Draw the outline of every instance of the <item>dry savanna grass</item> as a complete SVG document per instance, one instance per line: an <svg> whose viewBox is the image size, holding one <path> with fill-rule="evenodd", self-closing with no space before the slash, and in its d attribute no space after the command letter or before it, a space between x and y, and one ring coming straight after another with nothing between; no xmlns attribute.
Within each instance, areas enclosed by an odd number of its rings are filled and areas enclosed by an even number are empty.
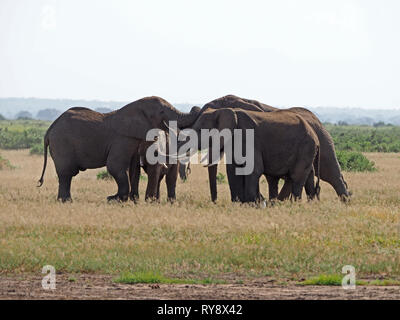
<svg viewBox="0 0 400 320"><path fill-rule="evenodd" d="M1 155L10 161L14 169L0 171L0 273L39 272L44 265L53 265L58 272L123 274L129 272L150 272L184 279L215 278L239 279L268 276L278 279L298 280L324 274L341 274L343 265L354 265L358 277L400 278L400 156L396 154L367 154L368 158L376 162L378 172L366 173L345 173L345 177L354 195L349 205L340 203L329 185L322 183L321 202L308 203L304 200L300 203L285 202L263 209L230 203L227 183L219 184L219 198L217 206L210 202L206 169L199 165L192 165L192 173L187 182L178 182L176 203L171 205L166 202L166 188L162 187L162 200L160 204L149 204L142 201L146 182L141 180L141 201L137 206L130 202L122 204L106 202L106 196L116 193L115 181L96 181L97 170L82 172L73 179L72 190L73 203L61 204L56 201L57 181L53 163L50 158L43 188L37 188L36 184L41 172L43 160L41 156L30 156L28 150L14 151L2 150ZM261 184L263 194L267 193L267 183Z"/></svg>

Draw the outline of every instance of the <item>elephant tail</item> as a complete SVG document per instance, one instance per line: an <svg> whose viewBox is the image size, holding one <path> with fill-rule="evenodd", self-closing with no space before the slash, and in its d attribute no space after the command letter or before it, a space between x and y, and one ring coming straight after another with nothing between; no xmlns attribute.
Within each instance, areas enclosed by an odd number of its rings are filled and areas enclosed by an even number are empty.
<svg viewBox="0 0 400 320"><path fill-rule="evenodd" d="M316 176L317 176L317 180L315 190L317 199L320 200L320 189L321 191L320 184L320 146L318 146L317 149L316 159L314 167Z"/></svg>
<svg viewBox="0 0 400 320"><path fill-rule="evenodd" d="M44 162L43 167L42 174L38 182L38 183L37 187L41 187L43 184L44 180L44 176L47 164L48 148L49 144L49 140L48 135L49 131L48 129L44 138Z"/></svg>

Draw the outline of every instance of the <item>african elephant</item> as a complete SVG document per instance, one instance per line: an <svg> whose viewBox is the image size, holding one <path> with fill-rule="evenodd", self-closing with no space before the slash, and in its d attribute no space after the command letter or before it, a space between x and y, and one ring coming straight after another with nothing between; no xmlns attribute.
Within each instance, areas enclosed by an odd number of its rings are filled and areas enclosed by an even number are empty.
<svg viewBox="0 0 400 320"><path fill-rule="evenodd" d="M336 155L333 140L317 117L309 110L302 108L291 108L290 110L301 115L314 130L318 137L320 144L321 153L320 160L320 173L321 179L329 183L335 190L340 199L344 201L348 200L350 195L347 189L347 184L344 179ZM244 110L266 112L272 112L280 109L253 100L242 98L232 95L228 95L214 100L206 104L199 112L199 116L207 110L211 109L230 108L239 108ZM227 165L227 173L231 194L231 200L236 201L241 198L235 189L235 185L243 185L242 177L234 175L235 165ZM217 185L216 181L217 169L217 164L208 168L211 198L214 203L217 199ZM278 199L282 200L289 197L291 188L290 181L286 180L284 185L279 195Z"/></svg>
<svg viewBox="0 0 400 320"><path fill-rule="evenodd" d="M104 114L82 107L75 107L68 110L55 120L46 132L44 139L44 163L41 177L38 186L42 186L47 162L47 148L48 146L55 165L59 181L58 199L64 202L71 199L70 189L72 177L77 175L79 171L106 166L108 171L114 178L118 186L117 194L107 197L108 200L127 201L129 192L129 182L126 172L133 158L137 154L140 143L146 139L147 132L151 129L158 128L166 130L165 122L176 120L179 128L189 125L197 118L197 113L183 113L177 110L164 99L157 97L146 97L131 103L116 111Z"/></svg>
<svg viewBox="0 0 400 320"><path fill-rule="evenodd" d="M305 187L308 196L312 199L319 194L319 151L320 147L318 138L311 126L299 115L291 111L281 110L267 113L228 108L221 108L216 110L210 109L203 112L191 127L200 138L200 129L214 129L222 130L227 129L232 133L234 129L254 129L254 146L251 146L254 151L253 168L250 174L243 175L243 184L238 186L239 198L244 202L257 202L259 198L259 179L261 175L268 176L270 199L278 198L278 182L281 177L291 181L291 193L295 199L300 199L303 187ZM314 186L314 166L317 173L317 184ZM243 144L249 143L242 139ZM235 139L232 134L230 139ZM231 143L236 147L237 143ZM246 149L244 145L242 150Z"/></svg>
<svg viewBox="0 0 400 320"><path fill-rule="evenodd" d="M139 153L138 151L139 160L136 155L132 160L129 171L131 186L130 198L136 203L139 198L139 189L140 171L142 167L148 176L148 180L145 197L145 200L159 200L160 196L160 185L163 178L166 177L167 193L167 200L172 203L176 200L176 184L180 162L174 163L167 160L166 163L161 163L151 164L147 161L146 154L148 148L150 147L151 143L143 142L139 147Z"/></svg>

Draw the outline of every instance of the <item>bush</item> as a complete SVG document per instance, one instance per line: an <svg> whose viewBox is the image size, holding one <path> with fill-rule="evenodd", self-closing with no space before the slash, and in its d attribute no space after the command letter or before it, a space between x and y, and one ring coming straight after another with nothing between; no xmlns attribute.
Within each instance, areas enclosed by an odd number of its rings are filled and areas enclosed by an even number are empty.
<svg viewBox="0 0 400 320"><path fill-rule="evenodd" d="M109 172L105 170L104 170L100 172L97 175L97 179L100 180L110 180L114 178L109 174Z"/></svg>
<svg viewBox="0 0 400 320"><path fill-rule="evenodd" d="M349 151L337 151L337 157L342 170L346 171L361 172L367 171L369 172L376 171L375 164L373 161L368 160L363 154L359 152Z"/></svg>
<svg viewBox="0 0 400 320"><path fill-rule="evenodd" d="M30 152L31 155L42 155L44 150L43 149L43 145L41 142L40 144L36 144L31 147Z"/></svg>
<svg viewBox="0 0 400 320"><path fill-rule="evenodd" d="M327 125L325 126L331 135L334 141L336 150L345 150L363 152L400 152L400 127L388 126L377 123L375 127L369 126L339 126Z"/></svg>
<svg viewBox="0 0 400 320"><path fill-rule="evenodd" d="M49 125L49 122L40 121L32 120L19 120L15 121L1 121L0 126L0 149L22 149L31 148L37 144L43 144L43 138Z"/></svg>

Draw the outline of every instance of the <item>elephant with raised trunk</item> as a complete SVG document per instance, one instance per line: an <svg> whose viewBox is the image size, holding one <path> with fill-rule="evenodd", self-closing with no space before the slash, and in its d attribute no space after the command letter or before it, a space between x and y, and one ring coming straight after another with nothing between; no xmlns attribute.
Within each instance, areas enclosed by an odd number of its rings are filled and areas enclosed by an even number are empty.
<svg viewBox="0 0 400 320"><path fill-rule="evenodd" d="M237 148L238 144L234 142L227 144L230 139L240 139L242 149L248 150L246 144L251 143L246 139L234 136L233 132L238 129L242 132L248 129L253 130L254 136L254 145L249 146L254 152L254 157L246 160L252 162L251 173L241 175L242 184L233 186L242 202L259 202L259 179L261 175L268 176L270 199L278 198L278 182L281 177L291 182L291 188L289 192L295 199L300 199L303 187L305 187L308 198L312 199L319 194L319 151L320 147L318 137L308 123L299 115L291 111L281 110L268 113L226 108L210 109L205 111L201 114L192 127L199 137L201 129L217 129L220 133L220 152L226 151L223 146L230 145ZM230 135L221 137L224 129L229 129ZM315 171L317 176L317 184L314 185ZM237 153L233 150L228 150L232 155ZM203 145L200 140L199 146ZM233 156L231 160L236 161ZM215 139L211 140L215 143Z"/></svg>
<svg viewBox="0 0 400 320"><path fill-rule="evenodd" d="M337 159L334 146L333 139L316 116L309 110L302 108L292 108L287 109L301 115L304 119L313 129L318 137L320 145L320 171L321 179L330 184L335 190L340 199L344 201L348 200L350 195L345 181L341 172L340 166ZM237 108L250 111L269 112L276 111L280 109L253 100L242 98L232 95L228 95L214 100L206 104L199 112L199 116L206 111L211 109L230 108L236 109ZM242 177L234 175L235 165L227 165L227 174L230 187L232 201L242 200L233 186L243 184ZM217 199L217 185L216 181L217 169L217 164L208 168L211 198L214 203ZM291 183L288 179L284 185L279 195L278 199L282 200L290 197Z"/></svg>
<svg viewBox="0 0 400 320"><path fill-rule="evenodd" d="M75 107L68 110L55 120L46 132L44 139L44 162L42 174L38 184L42 186L47 162L47 148L49 147L50 154L54 162L59 181L58 199L64 202L72 199L70 191L72 177L77 175L80 171L107 166L107 170L114 178L118 186L118 191L115 195L109 196L107 200L127 201L129 192L129 180L126 172L138 150L140 143L144 141L149 130L157 128L167 130L166 122L171 121L177 121L179 127L185 127L193 123L199 113L182 113L165 100L158 97L147 97L131 103L116 111L104 114L82 107Z"/></svg>

